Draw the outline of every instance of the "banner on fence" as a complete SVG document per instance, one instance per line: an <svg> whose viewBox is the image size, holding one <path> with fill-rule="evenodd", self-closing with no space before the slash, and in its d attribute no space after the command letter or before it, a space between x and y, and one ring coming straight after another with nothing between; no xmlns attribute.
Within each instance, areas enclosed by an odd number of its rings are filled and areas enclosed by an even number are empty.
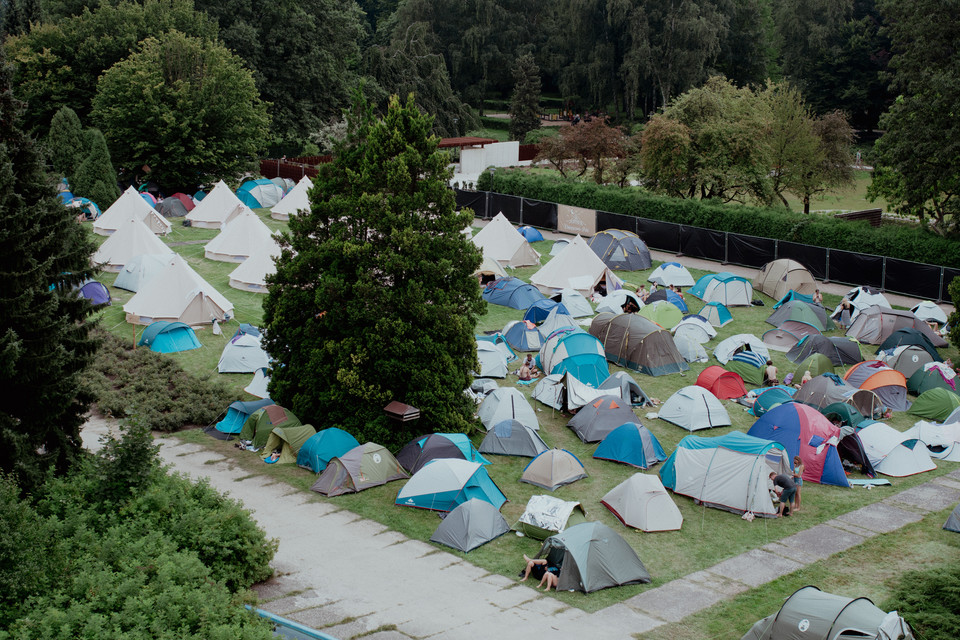
<svg viewBox="0 0 960 640"><path fill-rule="evenodd" d="M596 211L591 209L586 209L562 204L558 204L558 231L571 234L580 235L586 237L592 237L596 232Z"/></svg>

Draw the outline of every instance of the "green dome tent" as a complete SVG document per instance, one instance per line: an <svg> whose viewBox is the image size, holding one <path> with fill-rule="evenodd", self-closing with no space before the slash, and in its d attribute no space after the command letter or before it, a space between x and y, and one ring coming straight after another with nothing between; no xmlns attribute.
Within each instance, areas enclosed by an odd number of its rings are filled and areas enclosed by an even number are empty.
<svg viewBox="0 0 960 640"><path fill-rule="evenodd" d="M255 411L250 415L244 423L240 433L240 440L251 441L255 450L261 450L265 445L275 427L281 427L285 428L298 426L302 423L293 413L276 404L272 404Z"/></svg>
<svg viewBox="0 0 960 640"><path fill-rule="evenodd" d="M960 404L960 397L955 392L942 388L931 388L920 395L910 408L907 413L939 422L947 418Z"/></svg>
<svg viewBox="0 0 960 640"><path fill-rule="evenodd" d="M300 425L288 427L275 427L270 434L263 449L262 457L267 462L273 451L280 449L280 456L273 462L285 464L295 464L300 450L304 443L311 437L316 434L316 430L310 425Z"/></svg>

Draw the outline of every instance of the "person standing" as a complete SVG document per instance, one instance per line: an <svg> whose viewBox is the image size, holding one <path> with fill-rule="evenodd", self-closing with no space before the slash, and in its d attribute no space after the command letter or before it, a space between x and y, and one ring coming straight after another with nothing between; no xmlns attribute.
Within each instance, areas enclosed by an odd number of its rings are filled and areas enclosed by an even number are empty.
<svg viewBox="0 0 960 640"><path fill-rule="evenodd" d="M799 512L801 503L801 491L803 483L802 475L805 468L800 456L795 456L793 461L794 463L794 470L792 476L793 481L796 486L796 491L793 502L792 510L795 512Z"/></svg>

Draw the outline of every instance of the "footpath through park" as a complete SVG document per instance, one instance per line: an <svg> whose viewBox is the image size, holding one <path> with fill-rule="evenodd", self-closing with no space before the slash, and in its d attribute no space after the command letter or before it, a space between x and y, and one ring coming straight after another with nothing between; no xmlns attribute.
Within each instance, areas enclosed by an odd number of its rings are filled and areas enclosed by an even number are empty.
<svg viewBox="0 0 960 640"><path fill-rule="evenodd" d="M157 438L163 462L173 470L195 479L205 478L215 488L241 501L265 532L280 543L274 561L275 577L257 588L264 609L345 640L360 637L371 640L496 638L500 640L555 637L629 638L686 617L777 578L954 505L960 500L960 469L828 521L645 592L592 614L569 606L511 578L489 572L425 542L414 540L281 482L264 484L265 477L252 475L221 454L167 435ZM111 424L93 417L82 432L87 446L93 448Z"/></svg>

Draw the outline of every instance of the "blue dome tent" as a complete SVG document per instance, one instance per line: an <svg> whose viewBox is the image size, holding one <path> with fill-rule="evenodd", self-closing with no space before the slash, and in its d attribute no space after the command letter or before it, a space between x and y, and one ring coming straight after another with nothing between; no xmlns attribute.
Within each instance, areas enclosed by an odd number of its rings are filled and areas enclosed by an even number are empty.
<svg viewBox="0 0 960 640"><path fill-rule="evenodd" d="M516 230L530 243L544 240L542 233L536 228L529 226L521 226Z"/></svg>
<svg viewBox="0 0 960 640"><path fill-rule="evenodd" d="M251 414L264 407L275 403L270 398L246 402L240 401L235 402L230 405L224 418L215 424L216 430L222 433L229 434L239 434L244 424Z"/></svg>
<svg viewBox="0 0 960 640"><path fill-rule="evenodd" d="M544 299L543 295L537 288L514 277L496 279L488 284L482 293L483 299L490 303L521 310L525 310L536 301Z"/></svg>
<svg viewBox="0 0 960 640"><path fill-rule="evenodd" d="M342 456L347 452L359 446L359 442L349 433L336 427L332 427L318 432L304 442L298 453L296 462L298 466L309 469L316 473L323 471L331 459Z"/></svg>
<svg viewBox="0 0 960 640"><path fill-rule="evenodd" d="M144 330L137 346L147 346L153 351L161 353L172 353L196 349L202 346L191 327L182 322L154 321Z"/></svg>

